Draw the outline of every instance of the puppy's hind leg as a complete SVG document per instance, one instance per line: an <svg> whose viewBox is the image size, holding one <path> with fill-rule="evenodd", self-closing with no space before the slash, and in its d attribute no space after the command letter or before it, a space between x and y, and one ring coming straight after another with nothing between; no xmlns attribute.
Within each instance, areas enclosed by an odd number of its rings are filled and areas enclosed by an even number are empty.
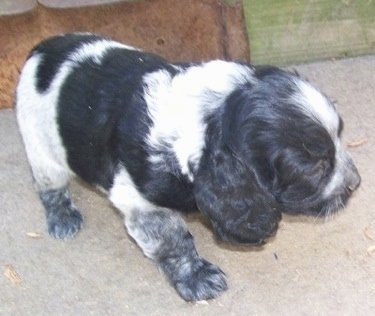
<svg viewBox="0 0 375 316"><path fill-rule="evenodd" d="M29 159L32 167L34 179L34 184L44 207L46 212L46 216L49 234L56 238L65 240L70 239L76 235L82 226L83 218L79 211L72 202L70 193L68 189L69 181L70 179L68 170L66 171L61 167L45 160L43 165Z"/></svg>
<svg viewBox="0 0 375 316"><path fill-rule="evenodd" d="M50 145L51 141L50 132L47 137L44 133L37 133L37 128L30 128L21 121L20 125L23 138L29 162L32 170L35 188L38 193L46 212L46 216L49 234L54 237L60 239L69 239L76 235L83 223L83 219L81 214L72 202L68 187L71 173L65 161L65 154L56 136L54 140L57 143L53 146Z"/></svg>
<svg viewBox="0 0 375 316"><path fill-rule="evenodd" d="M64 78L56 79L50 90L41 93L37 87L38 78L41 79L39 69L43 56L35 53L26 63L21 73L16 95L17 99L16 109L18 122L28 158L32 171L35 185L46 211L49 233L56 238L67 239L73 237L78 231L82 225L82 216L72 203L68 188L71 172L68 166L65 149L60 135L57 121L58 113L58 103L59 87L63 82Z"/></svg>

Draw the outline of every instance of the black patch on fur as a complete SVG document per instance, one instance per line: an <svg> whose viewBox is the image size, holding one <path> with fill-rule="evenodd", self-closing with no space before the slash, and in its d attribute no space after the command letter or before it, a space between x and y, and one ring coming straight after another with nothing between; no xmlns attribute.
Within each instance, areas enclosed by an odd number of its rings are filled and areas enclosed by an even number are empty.
<svg viewBox="0 0 375 316"><path fill-rule="evenodd" d="M143 99L142 82L142 77L146 72L156 70L160 67L161 59L130 50L114 48L108 50L99 64L89 58L78 64L67 78L61 90L59 101L58 118L61 135L68 152L68 161L73 171L89 183L99 185L106 189L111 187L114 174L119 163L124 163L122 155L129 155L136 160L145 161L144 137L148 130L150 122L147 118L147 112L146 105Z"/></svg>
<svg viewBox="0 0 375 316"><path fill-rule="evenodd" d="M87 34L68 34L63 36L50 38L44 41L34 48L31 55L40 54L42 58L37 71L37 89L39 93L46 92L50 86L50 85L63 63L68 60L68 56L79 47L84 44L96 41L101 38L99 36Z"/></svg>
<svg viewBox="0 0 375 316"><path fill-rule="evenodd" d="M187 212L196 210L195 202L192 190L192 185L179 169L177 159L172 153L171 147L159 153L171 167L166 170L151 164L148 160L149 156L154 153L148 147L146 140L152 122L148 115L147 106L144 99L143 82L144 75L161 69L168 71L173 77L178 71L159 56L121 48L109 48L98 63L89 58L77 64L64 83L59 97L58 118L59 128L68 156L68 161L72 170L83 179L92 184L98 185L108 190L113 185L113 179L119 165L124 165L142 194L149 200L158 205Z"/></svg>
<svg viewBox="0 0 375 316"><path fill-rule="evenodd" d="M232 150L230 146L235 140L227 142L225 134L230 132L230 127L223 128L222 117L211 119L207 130L206 145L195 181L195 195L197 204L200 211L209 217L218 236L222 239L231 243L251 245L262 245L267 238L275 234L281 217L280 211L274 198L268 191L266 186L259 180L257 172L251 166L247 166L238 153ZM228 120L234 119L228 116ZM228 113L222 115L227 117Z"/></svg>

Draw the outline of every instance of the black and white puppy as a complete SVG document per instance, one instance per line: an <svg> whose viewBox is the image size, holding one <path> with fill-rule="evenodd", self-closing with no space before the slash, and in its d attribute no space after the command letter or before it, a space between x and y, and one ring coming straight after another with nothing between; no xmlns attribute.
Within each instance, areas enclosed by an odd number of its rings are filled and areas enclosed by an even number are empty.
<svg viewBox="0 0 375 316"><path fill-rule="evenodd" d="M184 300L201 300L216 297L227 288L225 273L199 256L181 214L198 210L209 218L218 237L233 244L260 245L276 232L282 212L328 217L344 206L351 194L360 184L360 177L352 161L340 144L343 123L333 103L298 75L272 67L256 67L242 63L217 60L204 63L173 64L158 56L91 34L70 34L46 40L32 51L22 71L17 91L17 116L37 190L45 208L49 233L56 238L68 239L74 236L82 226L82 215L72 203L68 187L70 178L76 175L107 193L111 202L124 214L127 230L148 257L153 258Z"/></svg>

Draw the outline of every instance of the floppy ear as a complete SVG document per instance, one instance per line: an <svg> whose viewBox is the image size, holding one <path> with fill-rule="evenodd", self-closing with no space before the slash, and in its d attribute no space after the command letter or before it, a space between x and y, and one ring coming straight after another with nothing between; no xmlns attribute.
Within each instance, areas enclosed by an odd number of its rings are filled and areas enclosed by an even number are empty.
<svg viewBox="0 0 375 316"><path fill-rule="evenodd" d="M245 151L240 150L241 146L246 147L244 135L239 133L238 128L241 124L244 129L243 122L239 122L237 114L227 110L216 122L211 121L207 130L206 145L195 179L195 195L197 206L202 213L209 217L218 236L225 241L241 244L263 244L267 238L274 235L281 217L281 213L274 198L259 176L255 167L247 164L242 156Z"/></svg>
<svg viewBox="0 0 375 316"><path fill-rule="evenodd" d="M263 244L267 238L274 235L277 229L281 214L276 207L276 203L273 197L260 183L255 171L247 168L235 158L233 154L223 149L212 153L207 153L204 157L195 180L195 196L197 205L200 211L210 219L218 236L222 239L229 242L241 244Z"/></svg>

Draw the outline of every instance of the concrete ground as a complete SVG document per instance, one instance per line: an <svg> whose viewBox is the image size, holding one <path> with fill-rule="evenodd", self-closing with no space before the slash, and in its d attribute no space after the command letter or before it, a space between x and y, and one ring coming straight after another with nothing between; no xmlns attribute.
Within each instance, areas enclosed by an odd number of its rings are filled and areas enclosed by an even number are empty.
<svg viewBox="0 0 375 316"><path fill-rule="evenodd" d="M375 131L375 56L336 61L329 61L294 67L315 83L336 101L345 122L343 145L347 147L362 176L362 184L345 210L331 221L321 222L311 219L284 216L276 238L260 249L245 249L217 244L210 229L198 215L189 219L189 227L195 238L198 251L208 260L219 265L227 274L230 288L221 297L207 302L187 303L180 298L150 260L146 259L126 233L120 216L102 195L78 183L73 183L72 190L75 201L85 214L85 226L74 240L67 242L55 240L48 236L42 206L33 190L30 172L12 110L0 110L0 315L240 315L369 315L375 313L375 250L375 214L373 206L375 199Z"/></svg>

